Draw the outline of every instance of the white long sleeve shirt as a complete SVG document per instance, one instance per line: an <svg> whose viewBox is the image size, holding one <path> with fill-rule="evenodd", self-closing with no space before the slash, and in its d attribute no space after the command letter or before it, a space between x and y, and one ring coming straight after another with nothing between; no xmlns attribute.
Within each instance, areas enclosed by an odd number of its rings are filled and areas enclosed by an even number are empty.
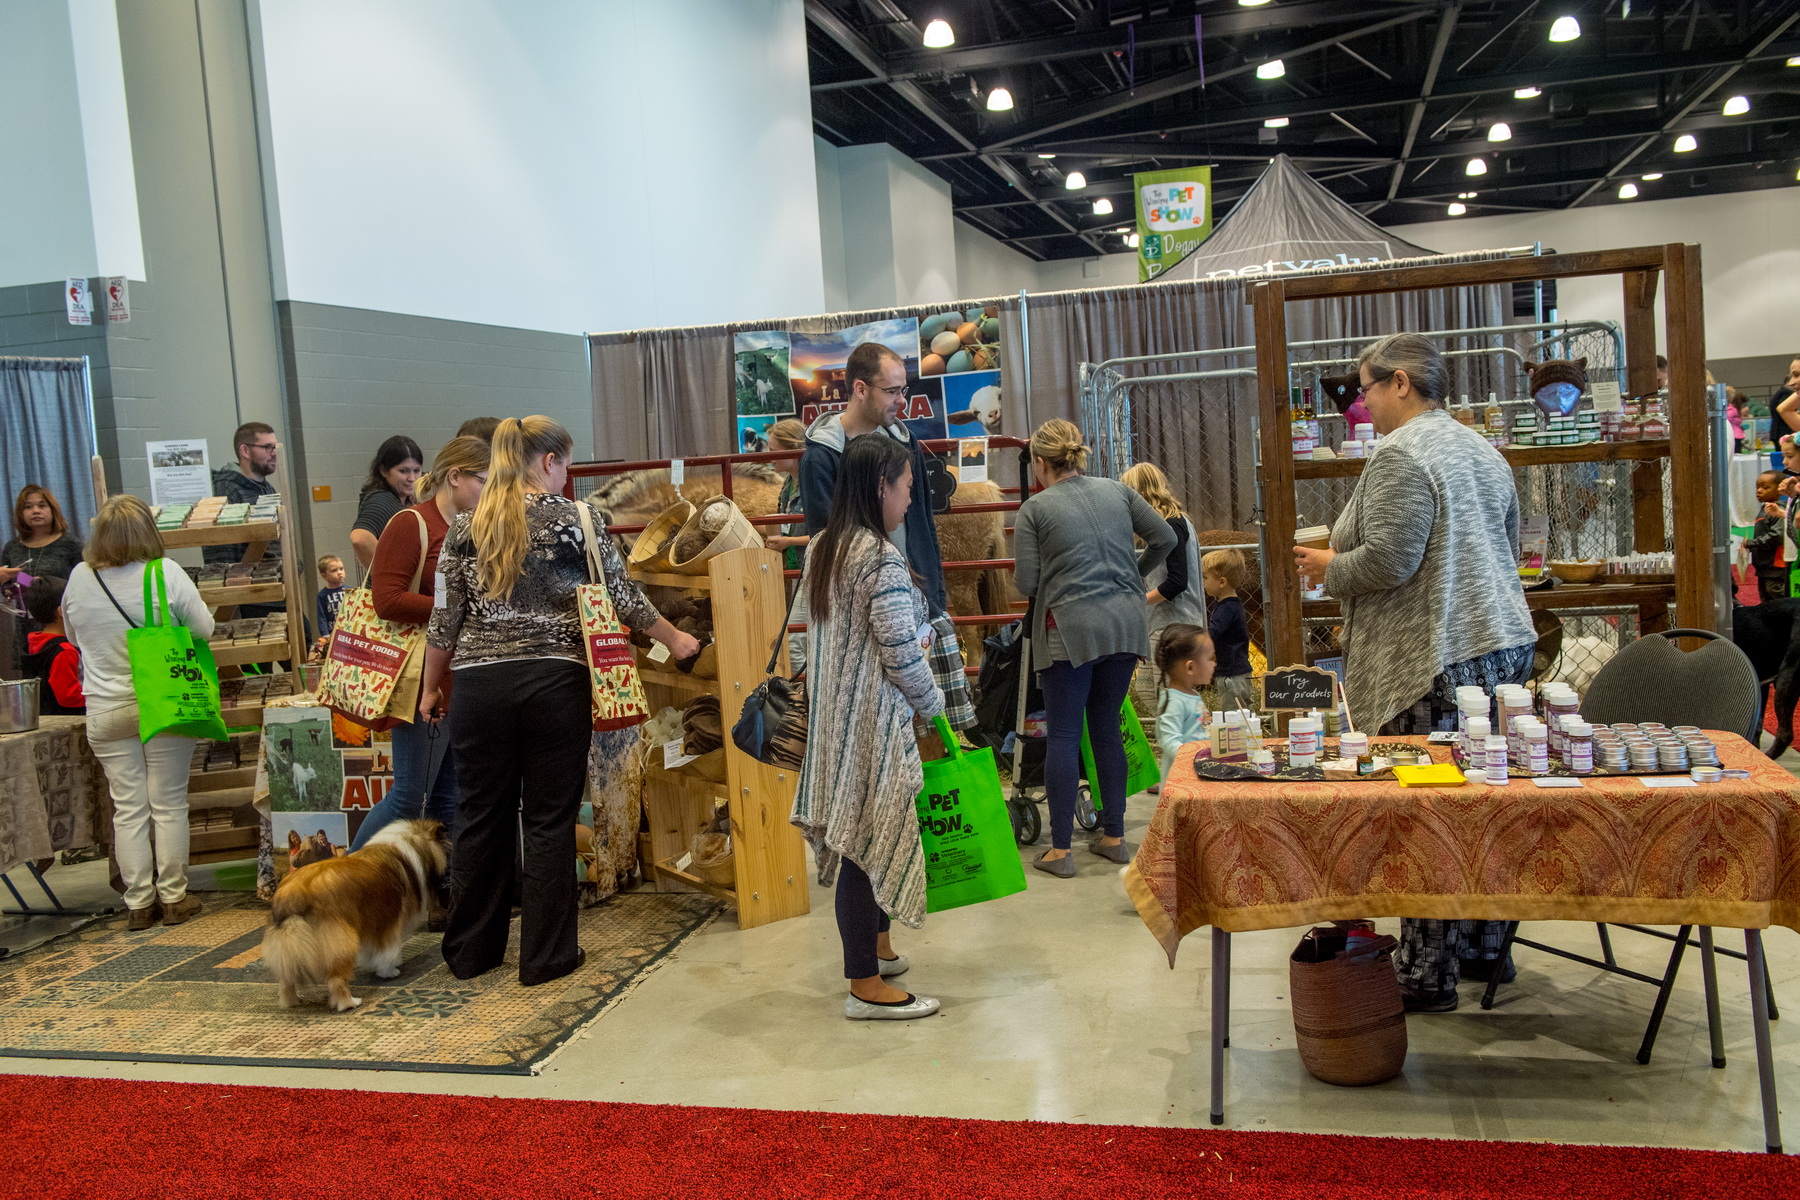
<svg viewBox="0 0 1800 1200"><path fill-rule="evenodd" d="M143 596L145 562L104 569L98 574L119 604L117 609L102 589L93 568L82 562L68 580L62 601L65 635L80 651L89 716L135 703L126 639L128 629L145 624ZM178 564L160 559L172 621L189 627L199 639L211 636L215 621L192 581Z"/></svg>

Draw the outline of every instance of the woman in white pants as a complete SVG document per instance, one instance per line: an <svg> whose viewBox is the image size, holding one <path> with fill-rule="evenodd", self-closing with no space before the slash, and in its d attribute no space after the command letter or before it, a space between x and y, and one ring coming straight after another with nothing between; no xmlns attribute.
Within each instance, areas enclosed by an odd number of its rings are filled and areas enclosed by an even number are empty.
<svg viewBox="0 0 1800 1200"><path fill-rule="evenodd" d="M201 910L201 902L187 893L189 842L187 788L194 738L164 735L142 742L125 634L145 623L143 597L145 564L164 555L163 544L148 506L132 495L110 497L94 521L81 564L74 569L63 595L65 635L80 650L87 697L87 737L107 776L114 809L114 853L125 888L130 931L148 930L160 918L165 925L181 925ZM172 618L203 639L213 632L213 617L183 569L166 561L156 564L163 574Z"/></svg>

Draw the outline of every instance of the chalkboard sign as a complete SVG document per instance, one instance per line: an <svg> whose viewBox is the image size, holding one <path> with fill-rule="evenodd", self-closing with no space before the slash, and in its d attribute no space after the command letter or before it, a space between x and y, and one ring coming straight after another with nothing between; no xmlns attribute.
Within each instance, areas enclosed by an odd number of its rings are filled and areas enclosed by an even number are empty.
<svg viewBox="0 0 1800 1200"><path fill-rule="evenodd" d="M1336 708L1336 675L1327 670L1297 666L1273 670L1257 676L1262 692L1262 707L1266 710L1330 710Z"/></svg>

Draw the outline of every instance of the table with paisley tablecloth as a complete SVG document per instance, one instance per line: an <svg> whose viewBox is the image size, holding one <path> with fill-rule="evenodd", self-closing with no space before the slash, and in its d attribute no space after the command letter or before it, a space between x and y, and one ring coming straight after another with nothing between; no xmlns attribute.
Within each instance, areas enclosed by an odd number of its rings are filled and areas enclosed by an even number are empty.
<svg viewBox="0 0 1800 1200"><path fill-rule="evenodd" d="M78 716L43 716L37 730L0 736L0 874L25 863L50 858L57 851L79 848L110 840L111 806L104 770L91 752L85 734L85 718Z"/></svg>
<svg viewBox="0 0 1800 1200"><path fill-rule="evenodd" d="M1393 781L1213 782L1196 778L1191 747L1178 754L1125 882L1134 906L1173 964L1181 938L1204 925L1213 927L1215 1058L1223 1043L1230 933L1365 917L1479 918L1715 926L1745 929L1753 981L1763 978L1759 930L1776 924L1800 930L1800 782L1737 735L1713 732L1724 766L1749 770L1750 777L1688 787L1648 787L1635 777L1585 777L1580 788L1541 788L1522 778L1500 787L1406 788ZM1751 987L1759 1057L1765 1068L1765 1117L1773 1116L1763 988ZM1221 1077L1215 1070L1213 1119L1223 1120Z"/></svg>

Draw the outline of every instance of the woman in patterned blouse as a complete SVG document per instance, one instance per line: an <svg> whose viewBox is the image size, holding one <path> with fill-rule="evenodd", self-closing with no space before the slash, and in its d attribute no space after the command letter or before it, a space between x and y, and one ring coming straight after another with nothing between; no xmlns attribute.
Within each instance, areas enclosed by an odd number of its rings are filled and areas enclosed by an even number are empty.
<svg viewBox="0 0 1800 1200"><path fill-rule="evenodd" d="M452 747L463 792L443 954L456 977L470 979L500 965L504 959L522 831L520 983L531 987L578 970L585 957L576 937L575 824L584 786L591 731L589 684L575 589L589 582L585 540L575 502L562 497L573 445L569 431L549 417L503 420L494 434L488 480L475 511L458 516L445 538L439 561L439 601L430 620L420 710L426 721L442 719L440 691L446 667L458 672L449 716ZM612 603L624 625L664 643L678 660L698 654L698 643L663 619L632 581L610 539L602 537L598 549Z"/></svg>

